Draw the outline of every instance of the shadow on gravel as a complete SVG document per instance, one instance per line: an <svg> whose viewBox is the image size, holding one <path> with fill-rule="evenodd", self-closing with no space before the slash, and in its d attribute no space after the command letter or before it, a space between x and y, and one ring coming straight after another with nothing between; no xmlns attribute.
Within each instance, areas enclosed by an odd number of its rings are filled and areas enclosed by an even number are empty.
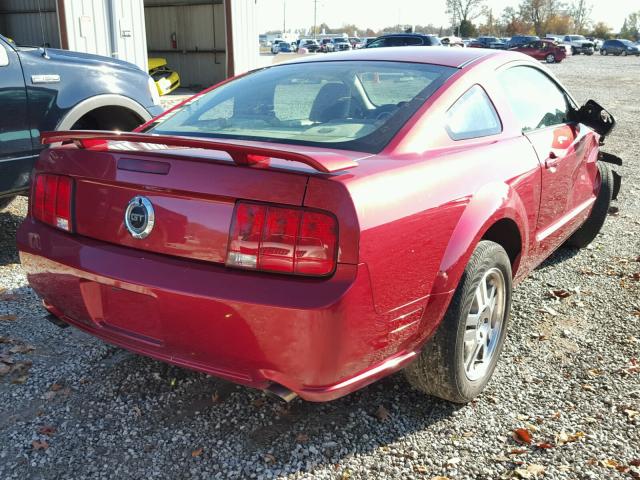
<svg viewBox="0 0 640 480"><path fill-rule="evenodd" d="M541 269L554 266L568 260L572 258L580 253L580 249L574 248L568 248L562 247L557 250L549 257L535 269Z"/></svg>
<svg viewBox="0 0 640 480"><path fill-rule="evenodd" d="M107 437L120 434L123 428L138 432L135 439L149 441L149 462L156 455L183 458L185 471L193 461L190 450L203 449L200 460L213 469L229 462L241 465L247 477L254 473L253 466L271 455L276 459L270 468L282 468L289 473L308 471L307 459L315 457L313 468L323 465L332 465L354 454L371 452L433 426L451 415L460 407L425 395L411 389L400 374L393 375L351 395L328 403L312 403L297 399L288 404L265 396L261 392L123 351L110 347L110 353L89 371L91 380L65 400L67 411L78 412L90 404L93 415L100 418L105 412L124 414L125 419L116 415L109 421L101 422L103 432ZM102 454L114 459L125 456L130 445L124 437L122 442L105 446ZM164 443L177 433L188 438L188 447L177 453L174 446ZM82 448L91 438L80 436L65 439L67 449ZM436 432L446 438L453 434L444 427ZM79 415L71 423L92 421ZM122 411L122 404L128 405L126 411ZM132 410L140 413L130 416ZM323 460L318 462L318 452ZM144 456L138 461L146 462Z"/></svg>
<svg viewBox="0 0 640 480"><path fill-rule="evenodd" d="M0 266L19 262L18 254L15 240L16 236L16 232L23 219L7 211L0 212Z"/></svg>

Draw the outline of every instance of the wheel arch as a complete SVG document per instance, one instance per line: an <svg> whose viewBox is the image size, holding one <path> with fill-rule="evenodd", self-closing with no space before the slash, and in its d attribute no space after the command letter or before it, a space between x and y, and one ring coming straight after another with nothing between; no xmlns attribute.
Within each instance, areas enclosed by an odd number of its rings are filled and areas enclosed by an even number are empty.
<svg viewBox="0 0 640 480"><path fill-rule="evenodd" d="M454 291L458 284L467 263L478 243L482 240L491 240L503 246L511 261L514 279L519 270L521 259L528 254L529 234L529 220L522 200L516 191L505 183L493 184L484 187L471 198L451 237L442 259L432 290L432 295Z"/></svg>
<svg viewBox="0 0 640 480"><path fill-rule="evenodd" d="M150 113L141 105L132 99L125 96L114 94L101 94L85 99L73 107L60 121L56 127L56 130L70 130L75 123L86 115L101 108L108 107L113 107L125 109L131 112L140 118L141 124L149 121L152 117Z"/></svg>

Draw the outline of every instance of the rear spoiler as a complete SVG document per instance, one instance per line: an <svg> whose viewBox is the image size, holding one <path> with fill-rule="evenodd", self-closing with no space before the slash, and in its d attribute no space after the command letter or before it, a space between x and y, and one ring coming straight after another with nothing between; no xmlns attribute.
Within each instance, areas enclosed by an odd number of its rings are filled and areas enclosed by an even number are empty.
<svg viewBox="0 0 640 480"><path fill-rule="evenodd" d="M310 153L301 153L258 145L235 143L220 139L212 140L178 136L123 132L78 130L74 131L58 131L41 133L41 142L46 145L61 142L72 142L80 148L88 148L99 145L99 141L105 141L130 142L146 144L153 144L177 147L195 148L227 152L235 164L245 166L255 164L270 158L274 158L303 163L320 172L327 173L332 173L352 168L358 165L355 160L329 151L314 151Z"/></svg>

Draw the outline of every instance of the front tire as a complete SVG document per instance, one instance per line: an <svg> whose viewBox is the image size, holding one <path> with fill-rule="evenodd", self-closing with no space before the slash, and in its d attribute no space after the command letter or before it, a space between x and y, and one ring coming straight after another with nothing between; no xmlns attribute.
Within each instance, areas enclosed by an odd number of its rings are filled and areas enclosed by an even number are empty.
<svg viewBox="0 0 640 480"><path fill-rule="evenodd" d="M601 49L600 53L602 53L600 54L606 56L608 53L606 49Z"/></svg>
<svg viewBox="0 0 640 480"><path fill-rule="evenodd" d="M604 225L612 199L614 188L614 180L612 171L608 164L602 162L598 162L598 167L601 179L601 187L590 215L582 226L566 241L565 245L569 247L578 248L583 248L589 245L596 237Z"/></svg>
<svg viewBox="0 0 640 480"><path fill-rule="evenodd" d="M409 383L417 389L434 396L457 403L468 403L482 392L492 376L504 342L511 304L512 276L510 260L504 249L496 243L489 241L480 241L467 265L447 311L437 331L425 346L419 356L405 371Z"/></svg>
<svg viewBox="0 0 640 480"><path fill-rule="evenodd" d="M623 52L622 50L622 56L626 57L627 55L628 57L628 53L625 49Z"/></svg>

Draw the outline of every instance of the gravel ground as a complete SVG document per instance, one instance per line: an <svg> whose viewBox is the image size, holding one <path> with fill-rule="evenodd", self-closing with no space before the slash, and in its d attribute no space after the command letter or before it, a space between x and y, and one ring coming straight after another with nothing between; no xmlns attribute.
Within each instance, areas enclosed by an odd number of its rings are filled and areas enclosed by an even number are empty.
<svg viewBox="0 0 640 480"><path fill-rule="evenodd" d="M27 207L22 198L0 216L0 369L11 371L0 377L0 478L141 478L316 478L321 479L432 478L468 479L523 478L584 479L640 478L640 422L639 341L640 303L640 271L640 188L639 135L640 64L636 58L578 57L552 67L580 101L595 97L615 114L620 126L608 142L608 150L625 158L624 185L618 204L619 213L610 215L603 232L588 250L560 250L516 289L509 335L501 363L486 393L467 406L456 406L412 392L399 373L348 397L324 405L295 401L287 406L261 393L135 355L107 345L73 329L62 330L46 322L37 298L27 285L15 252L14 233ZM513 437L520 428L520 443Z"/></svg>

